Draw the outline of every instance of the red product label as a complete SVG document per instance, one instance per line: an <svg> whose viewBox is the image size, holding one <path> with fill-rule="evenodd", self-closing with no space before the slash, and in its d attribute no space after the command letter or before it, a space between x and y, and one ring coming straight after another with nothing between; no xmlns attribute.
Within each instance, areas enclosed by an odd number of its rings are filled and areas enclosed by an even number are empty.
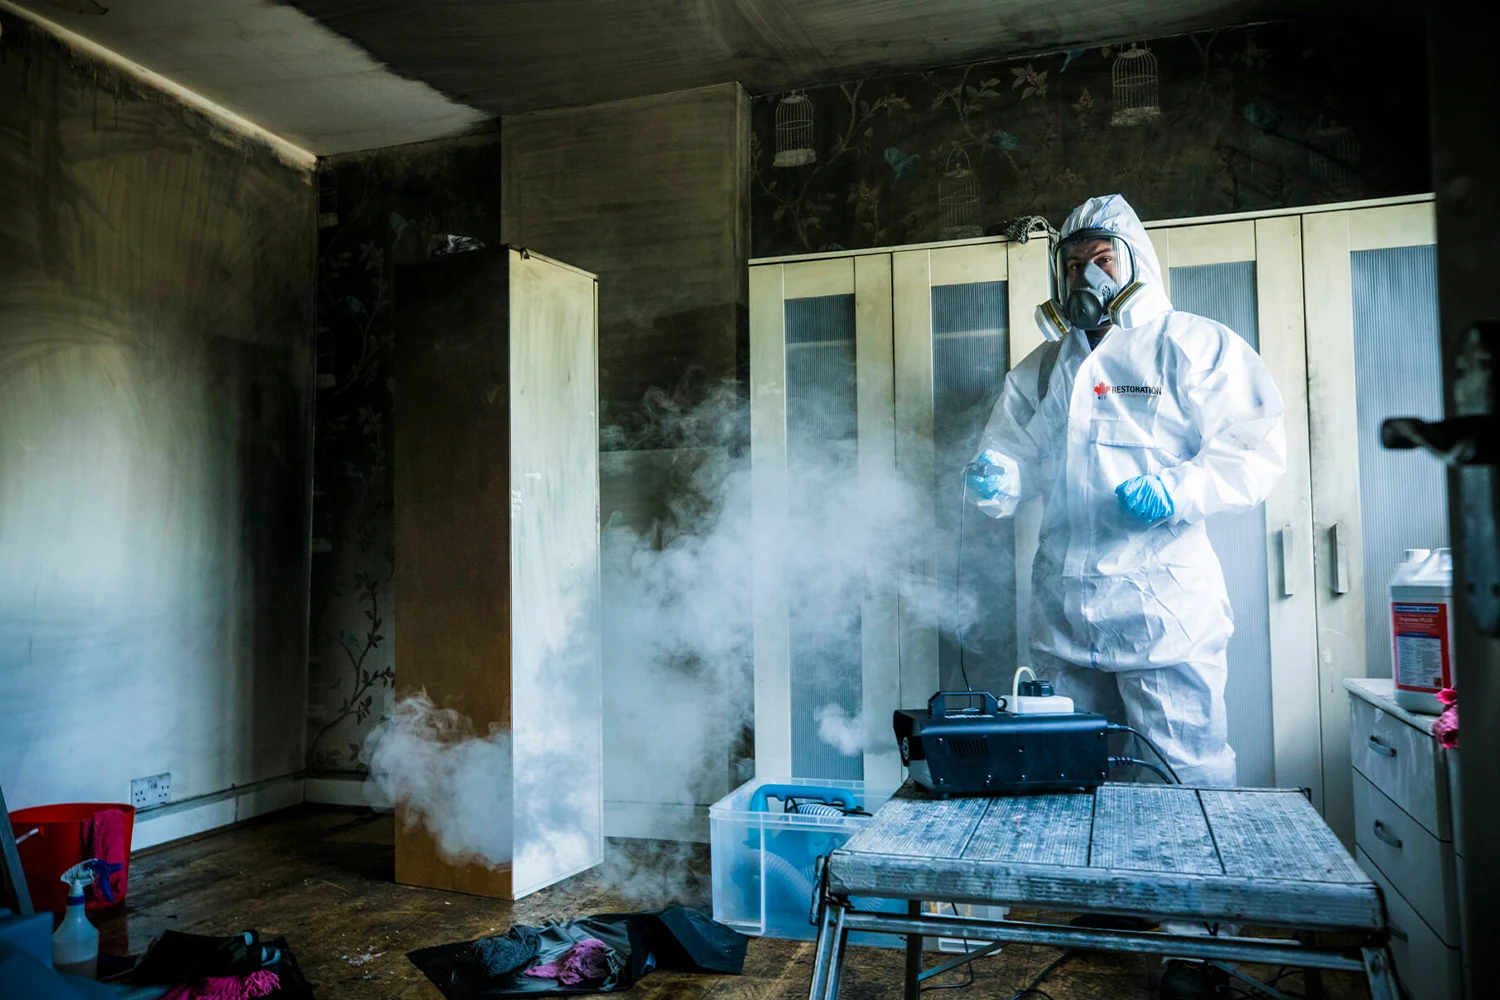
<svg viewBox="0 0 1500 1000"><path fill-rule="evenodd" d="M1451 686L1448 619L1446 604L1404 603L1393 602L1391 606L1394 642L1394 677L1396 686L1402 690L1433 693Z"/></svg>

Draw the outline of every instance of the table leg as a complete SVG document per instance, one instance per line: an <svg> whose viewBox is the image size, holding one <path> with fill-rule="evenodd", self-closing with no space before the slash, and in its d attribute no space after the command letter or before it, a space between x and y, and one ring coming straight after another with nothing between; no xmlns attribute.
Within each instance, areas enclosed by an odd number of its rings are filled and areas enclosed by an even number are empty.
<svg viewBox="0 0 1500 1000"><path fill-rule="evenodd" d="M921 969L923 937L919 934L911 934L906 936L906 952L904 1000L920 1000L920 985L919 980ZM921 914L921 902L911 900L908 904L908 916L918 918Z"/></svg>
<svg viewBox="0 0 1500 1000"><path fill-rule="evenodd" d="M814 965L808 1000L823 1000L827 987L831 961L831 954L835 949L836 941L833 927L835 918L834 910L838 907L835 902L830 901L825 905L820 919L819 932L816 940Z"/></svg>
<svg viewBox="0 0 1500 1000"><path fill-rule="evenodd" d="M1363 956L1372 1000L1401 1000L1391 969L1391 961L1389 951L1383 946L1363 948Z"/></svg>
<svg viewBox="0 0 1500 1000"><path fill-rule="evenodd" d="M828 985L825 1000L837 1000L840 990L848 937L848 931L844 929L844 917L847 911L840 906L836 923L832 928L834 940L828 977Z"/></svg>
<svg viewBox="0 0 1500 1000"><path fill-rule="evenodd" d="M1306 1000L1324 1000L1325 994L1323 979L1321 969L1308 968L1302 969L1305 986L1304 993ZM1305 947L1316 949L1319 945L1319 937L1317 932L1307 931L1299 931L1294 936Z"/></svg>

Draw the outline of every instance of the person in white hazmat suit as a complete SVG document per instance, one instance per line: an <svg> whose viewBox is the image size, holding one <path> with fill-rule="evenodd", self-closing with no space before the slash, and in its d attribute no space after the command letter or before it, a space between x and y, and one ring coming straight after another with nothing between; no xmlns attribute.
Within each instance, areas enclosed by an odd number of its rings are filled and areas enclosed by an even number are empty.
<svg viewBox="0 0 1500 1000"><path fill-rule="evenodd" d="M1037 320L1048 340L1011 371L966 477L967 494L987 514L1005 518L1033 495L1043 498L1042 526L1032 574L1031 665L1078 706L1131 726L1155 742L1184 784L1231 786L1236 782L1235 754L1228 741L1224 695L1233 619L1221 568L1203 524L1212 515L1248 510L1263 502L1285 469L1282 398L1255 350L1229 328L1206 318L1172 309L1152 244L1135 212L1120 195L1092 198L1070 213L1052 254L1052 299L1038 307ZM1172 961L1162 975L1162 997L1208 996L1223 975L1199 963ZM1191 933L1202 928L1172 925L1163 929Z"/></svg>
<svg viewBox="0 0 1500 1000"><path fill-rule="evenodd" d="M1010 372L967 477L968 496L993 517L1009 516L1028 497L1040 495L1045 508L1034 566L1031 641L1032 665L1080 707L1123 720L1155 741L1185 784L1232 786L1236 781L1235 754L1228 742L1225 704L1226 648L1234 627L1221 568L1203 524L1212 515L1248 510L1263 502L1285 469L1283 402L1258 354L1223 324L1171 308L1152 244L1133 209L1118 195L1090 199L1070 214L1052 256L1053 299L1038 307L1038 320L1048 340Z"/></svg>

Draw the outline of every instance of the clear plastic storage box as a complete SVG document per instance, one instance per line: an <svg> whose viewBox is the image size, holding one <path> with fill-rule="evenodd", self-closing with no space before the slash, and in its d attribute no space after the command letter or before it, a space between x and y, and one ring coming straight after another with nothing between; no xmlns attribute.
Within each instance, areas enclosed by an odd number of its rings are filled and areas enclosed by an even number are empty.
<svg viewBox="0 0 1500 1000"><path fill-rule="evenodd" d="M870 815L892 796L893 790L866 791L863 782L814 779L754 779L710 807L713 918L747 935L806 940L815 939L816 931L810 920L817 859L838 848L869 821ZM877 934L852 934L851 943L895 947L902 945L900 937ZM855 901L856 908L905 913L905 903L898 901ZM801 797L791 790L795 788L806 792Z"/></svg>

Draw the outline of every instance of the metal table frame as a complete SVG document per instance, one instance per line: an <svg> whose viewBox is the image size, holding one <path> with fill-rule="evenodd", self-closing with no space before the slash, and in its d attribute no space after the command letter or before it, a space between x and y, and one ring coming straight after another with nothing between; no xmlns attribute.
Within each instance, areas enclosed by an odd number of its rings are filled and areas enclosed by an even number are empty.
<svg viewBox="0 0 1500 1000"><path fill-rule="evenodd" d="M1005 943L1024 943L1085 950L1118 951L1196 959L1218 963L1252 962L1308 968L1365 972L1373 1000L1400 1000L1386 945L1389 936L1379 915L1380 901L1371 896L1376 914L1361 926L1343 926L1341 921L1319 923L1310 919L1287 919L1277 923L1295 931L1330 930L1362 935L1364 940L1354 947L1332 948L1293 940L1113 930L1005 920L990 920L922 913L921 902L992 904L1064 910L1055 899L983 898L973 890L949 895L933 891L932 883L900 887L892 881L877 887L867 874L853 884L836 871L843 853L847 862L853 841L824 860L819 874L815 915L818 932L809 1000L837 1000L849 933L856 932L880 933L906 937L904 1000L918 1000L921 981L999 949ZM925 936L941 936L985 942L989 945L922 971L922 941ZM906 915L853 909L849 897L907 900ZM1235 915L1199 913L1189 918L1184 911L1171 919L1236 921ZM907 799L908 816L913 795L910 786L897 795ZM914 859L914 863L929 868L941 862ZM867 829L873 839L880 813ZM1316 825L1327 830L1319 817ZM1378 892L1372 884L1364 890Z"/></svg>

